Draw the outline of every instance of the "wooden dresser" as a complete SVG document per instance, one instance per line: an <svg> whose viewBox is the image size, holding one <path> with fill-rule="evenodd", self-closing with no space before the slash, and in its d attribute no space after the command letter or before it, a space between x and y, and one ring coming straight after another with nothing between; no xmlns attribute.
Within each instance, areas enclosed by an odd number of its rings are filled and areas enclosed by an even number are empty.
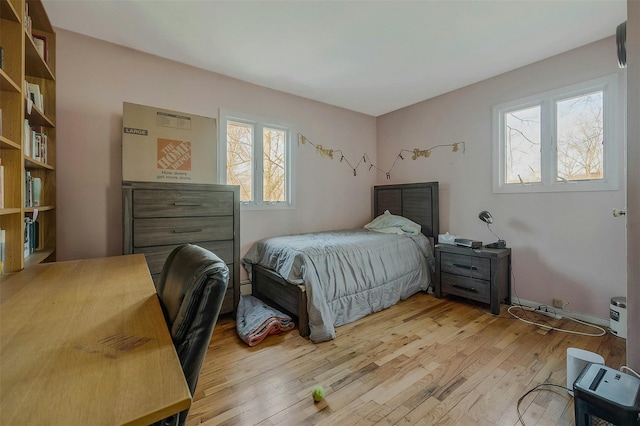
<svg viewBox="0 0 640 426"><path fill-rule="evenodd" d="M154 282L158 280L166 258L174 248L184 243L194 243L213 252L228 264L230 280L221 313L235 313L240 296L239 215L239 187L230 185L123 182L123 254L144 253Z"/></svg>

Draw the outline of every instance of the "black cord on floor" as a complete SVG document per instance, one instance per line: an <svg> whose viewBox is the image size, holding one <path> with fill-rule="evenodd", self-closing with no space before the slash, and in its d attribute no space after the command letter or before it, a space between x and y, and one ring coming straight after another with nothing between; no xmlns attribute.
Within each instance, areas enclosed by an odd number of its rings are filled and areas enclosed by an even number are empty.
<svg viewBox="0 0 640 426"><path fill-rule="evenodd" d="M543 388L546 386L556 387L568 391L570 390L567 387L560 385L549 383L541 383L528 391L518 399L516 408L519 420L522 425L526 426L523 419L519 409L521 403L524 398L528 395L533 392L543 391L547 391L555 393L559 395L560 393L553 389Z"/></svg>

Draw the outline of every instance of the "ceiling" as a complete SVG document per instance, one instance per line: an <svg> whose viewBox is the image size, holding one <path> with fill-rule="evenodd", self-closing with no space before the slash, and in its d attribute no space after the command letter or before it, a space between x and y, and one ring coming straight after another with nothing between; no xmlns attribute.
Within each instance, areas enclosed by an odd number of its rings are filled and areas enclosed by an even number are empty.
<svg viewBox="0 0 640 426"><path fill-rule="evenodd" d="M453 0L284 1L250 0L220 1L208 0L42 0L53 26L163 57L259 85L371 115L378 116L615 34L617 25L626 20L626 0L475 0L471 1Z"/></svg>

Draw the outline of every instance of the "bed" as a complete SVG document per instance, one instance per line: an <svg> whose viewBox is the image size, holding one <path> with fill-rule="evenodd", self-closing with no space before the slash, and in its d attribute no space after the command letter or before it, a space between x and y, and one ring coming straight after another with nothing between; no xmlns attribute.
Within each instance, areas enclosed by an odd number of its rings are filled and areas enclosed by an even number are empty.
<svg viewBox="0 0 640 426"><path fill-rule="evenodd" d="M335 327L354 321L366 315L386 308L420 291L426 291L433 281L433 244L439 232L438 182L418 183L374 186L373 191L373 219L382 218L386 212L393 217L405 218L421 226L419 235L376 232L362 228L273 237L256 242L249 250L242 261L252 280L252 295L296 317L300 334L316 343L335 338Z"/></svg>

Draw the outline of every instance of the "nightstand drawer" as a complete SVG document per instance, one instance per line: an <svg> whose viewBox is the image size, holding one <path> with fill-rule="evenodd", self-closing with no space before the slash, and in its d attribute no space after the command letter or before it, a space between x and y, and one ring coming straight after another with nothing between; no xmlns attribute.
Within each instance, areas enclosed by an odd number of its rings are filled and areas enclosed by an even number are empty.
<svg viewBox="0 0 640 426"><path fill-rule="evenodd" d="M446 273L441 273L441 292L448 293L469 298L484 303L490 303L490 282Z"/></svg>
<svg viewBox="0 0 640 426"><path fill-rule="evenodd" d="M440 269L443 272L474 278L485 280L491 280L491 260L487 258L476 257L468 255L464 255L455 253L441 253Z"/></svg>

